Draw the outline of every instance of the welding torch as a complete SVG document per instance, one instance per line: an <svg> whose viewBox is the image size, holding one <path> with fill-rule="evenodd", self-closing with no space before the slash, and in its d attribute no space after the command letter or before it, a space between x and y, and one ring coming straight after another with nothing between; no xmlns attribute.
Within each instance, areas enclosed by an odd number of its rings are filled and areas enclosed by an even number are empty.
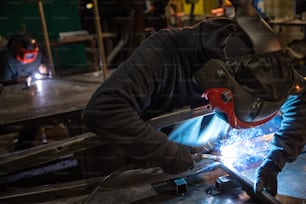
<svg viewBox="0 0 306 204"><path fill-rule="evenodd" d="M221 161L221 156L217 155L209 154L196 153L192 155L195 162L198 162L204 159L208 159L216 161Z"/></svg>

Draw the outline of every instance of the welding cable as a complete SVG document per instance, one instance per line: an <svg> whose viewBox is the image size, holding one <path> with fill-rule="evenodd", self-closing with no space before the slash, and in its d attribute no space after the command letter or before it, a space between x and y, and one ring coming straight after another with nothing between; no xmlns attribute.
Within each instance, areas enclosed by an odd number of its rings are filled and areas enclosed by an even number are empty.
<svg viewBox="0 0 306 204"><path fill-rule="evenodd" d="M129 170L133 168L134 166L135 165L131 163L121 167L115 170L106 176L102 178L102 179L92 192L90 193L82 203L82 204L86 204L90 202L90 201L97 192L102 190L105 185L106 182L108 182L115 177L119 175L123 172L127 170Z"/></svg>

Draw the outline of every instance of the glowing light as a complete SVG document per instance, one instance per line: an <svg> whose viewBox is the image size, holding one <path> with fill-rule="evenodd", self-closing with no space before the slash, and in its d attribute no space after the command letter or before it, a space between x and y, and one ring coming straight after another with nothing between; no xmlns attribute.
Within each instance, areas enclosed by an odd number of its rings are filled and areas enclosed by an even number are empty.
<svg viewBox="0 0 306 204"><path fill-rule="evenodd" d="M223 163L227 166L232 166L238 170L242 170L252 168L259 165L263 160L267 154L269 150L269 145L275 131L279 128L280 124L280 115L278 115L271 120L263 125L257 127L246 129L230 129L228 132L227 137L220 140L218 145L218 150L221 154Z"/></svg>
<svg viewBox="0 0 306 204"><path fill-rule="evenodd" d="M203 116L191 119L181 124L169 135L169 139L178 143L191 146L202 146L210 143L214 145L214 152L221 155L222 161L226 166L230 166L236 169L241 170L249 169L257 166L261 163L268 153L271 140L275 131L279 130L282 115L278 114L274 118L263 125L247 129L234 129L221 119L214 115L207 121Z"/></svg>
<svg viewBox="0 0 306 204"><path fill-rule="evenodd" d="M42 79L42 75L38 73L35 73L34 76L35 79Z"/></svg>
<svg viewBox="0 0 306 204"><path fill-rule="evenodd" d="M39 80L35 82L38 93L39 92L43 91L42 90L42 82L43 81Z"/></svg>
<svg viewBox="0 0 306 204"><path fill-rule="evenodd" d="M301 89L302 88L298 85L295 85L295 87L296 91L300 91Z"/></svg>
<svg viewBox="0 0 306 204"><path fill-rule="evenodd" d="M93 7L93 3L87 3L86 6L87 9L92 9Z"/></svg>

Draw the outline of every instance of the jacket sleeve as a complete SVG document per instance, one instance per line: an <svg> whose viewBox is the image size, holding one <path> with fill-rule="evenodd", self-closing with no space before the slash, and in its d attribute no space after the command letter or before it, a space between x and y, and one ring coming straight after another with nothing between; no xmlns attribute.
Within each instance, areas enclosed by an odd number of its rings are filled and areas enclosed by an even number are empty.
<svg viewBox="0 0 306 204"><path fill-rule="evenodd" d="M1 83L6 86L7 85L17 84L17 79L14 77L13 72L11 69L10 65L9 65L7 57L6 56L2 59L1 63L0 72L0 83Z"/></svg>
<svg viewBox="0 0 306 204"><path fill-rule="evenodd" d="M160 159L165 152L170 156L174 156L177 147L175 143L171 142L163 132L158 131L142 118L142 114L150 105L153 99L153 95L157 95L165 82L170 84L175 82L167 81L167 72L165 66L168 64L165 59L169 58L166 51L162 47L158 47L159 43L157 41L153 49L148 42L141 45L141 49L138 48L127 61L123 62L111 76L98 88L89 101L83 112L83 120L88 129L104 138L114 142L118 145L122 147L128 157L135 160L142 161L147 160L154 161Z"/></svg>
<svg viewBox="0 0 306 204"><path fill-rule="evenodd" d="M268 157L271 159L282 169L286 162L290 162L295 160L302 150L305 144L306 138L306 130L305 126L306 122L306 94L304 93L300 95L291 95L282 107L281 110L283 118L282 120L280 129L274 134L274 138L272 142L272 146L271 151Z"/></svg>
<svg viewBox="0 0 306 204"><path fill-rule="evenodd" d="M203 22L191 28L172 30L162 30L152 35L142 42L142 43L125 62L120 65L117 69L97 90L89 101L83 112L83 121L89 130L116 143L124 149L127 155L133 159L151 161L158 160L165 157L170 157L175 155L178 145L170 141L167 136L162 132L157 130L145 121L149 118L171 111L176 108L181 108L185 106L204 104L206 102L201 97L202 92L199 88L195 88L192 82L192 76L194 71L207 61L207 50L212 51L217 50L216 56L220 56L220 50L216 49L215 38L218 36L210 36L209 33L214 32L221 26L229 22L223 21L216 24Z"/></svg>

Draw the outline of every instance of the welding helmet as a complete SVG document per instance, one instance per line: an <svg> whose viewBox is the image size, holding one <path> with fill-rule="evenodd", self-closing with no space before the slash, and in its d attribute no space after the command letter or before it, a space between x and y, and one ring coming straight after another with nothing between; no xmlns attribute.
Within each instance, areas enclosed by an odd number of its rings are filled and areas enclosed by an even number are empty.
<svg viewBox="0 0 306 204"><path fill-rule="evenodd" d="M236 36L228 41L227 46L224 50L225 59L210 59L200 70L195 73L194 78L196 82L203 91L203 95L208 101L211 107L217 115L226 121L234 128L248 128L260 125L272 119L277 113L290 94L300 94L304 89L304 78L296 72L293 59L289 56L287 52L281 49L280 42L277 36L257 13L248 0L241 0L236 9L236 15L234 19L235 25L247 36L250 43L242 41Z"/></svg>
<svg viewBox="0 0 306 204"><path fill-rule="evenodd" d="M38 56L39 48L37 41L28 33L17 33L12 36L8 42L8 46L7 44L8 49L13 49L16 59L24 64L28 64L34 62Z"/></svg>

